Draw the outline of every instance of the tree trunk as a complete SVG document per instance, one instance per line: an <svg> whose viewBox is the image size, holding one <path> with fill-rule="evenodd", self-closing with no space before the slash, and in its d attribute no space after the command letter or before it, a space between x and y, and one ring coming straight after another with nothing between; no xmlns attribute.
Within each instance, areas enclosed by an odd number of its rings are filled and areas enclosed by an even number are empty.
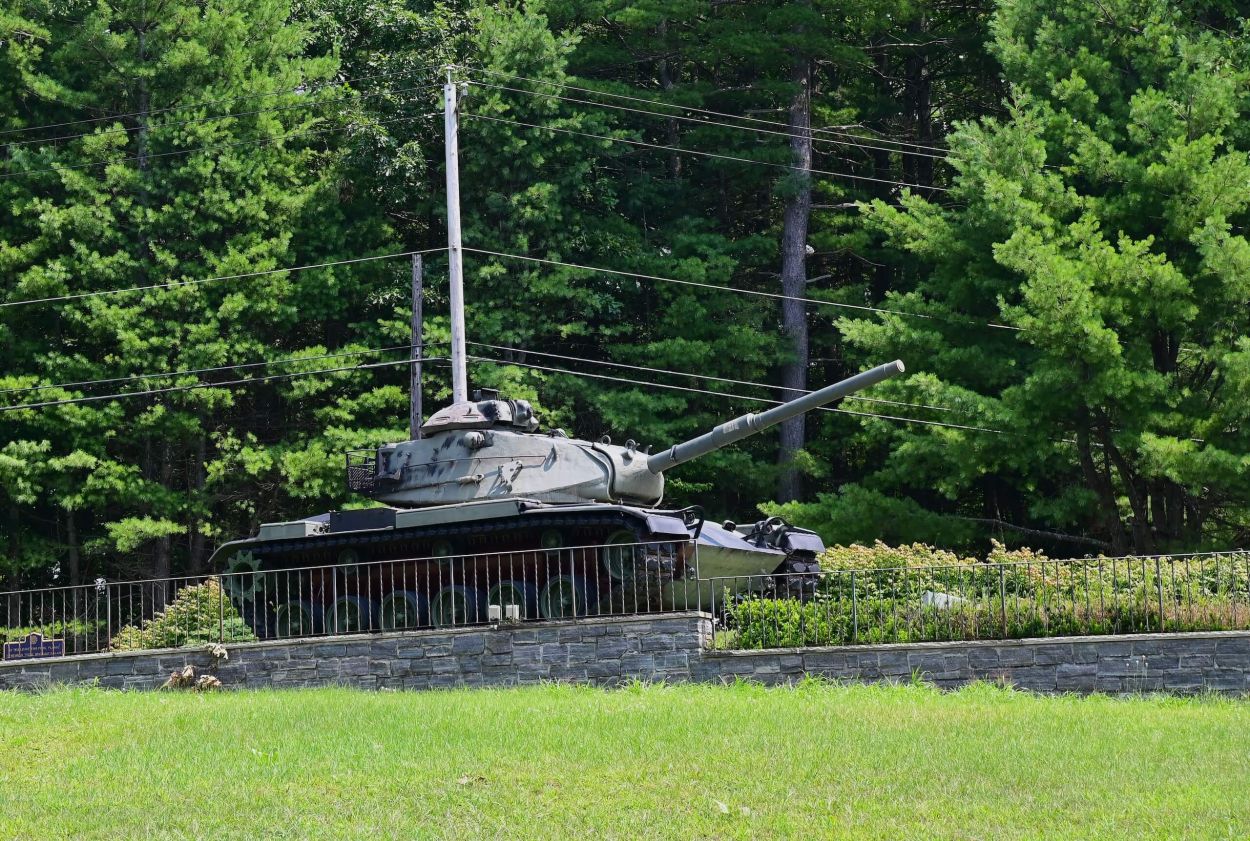
<svg viewBox="0 0 1250 841"><path fill-rule="evenodd" d="M155 541L153 577L158 580L153 589L152 600L153 610L163 609L168 597L167 586L162 580L171 577L172 537L164 534ZM170 446L166 440L160 444L159 481L162 487L169 488L173 475Z"/></svg>
<svg viewBox="0 0 1250 841"><path fill-rule="evenodd" d="M667 94L675 87L675 75L666 53L664 58L660 58L658 70L662 90ZM665 145L676 147L679 141L678 121L673 117L669 117L665 122ZM679 153L670 153L668 165L670 178L674 181L680 180L682 173L682 160ZM662 20L658 28L658 33L661 44L661 48L667 52L668 47L667 36L668 27L667 20Z"/></svg>
<svg viewBox="0 0 1250 841"><path fill-rule="evenodd" d="M891 184L887 183L896 177L891 165L891 155L882 144L873 148L869 153L873 162L872 176L880 180L870 185L877 198L890 203L894 202ZM891 100L894 94L888 83L890 72L889 52L884 48L885 38L874 39L873 45L877 48L874 52L876 95L883 100ZM871 298L874 302L883 300L887 292L893 288L894 273L889 260L879 260L872 269Z"/></svg>
<svg viewBox="0 0 1250 841"><path fill-rule="evenodd" d="M928 64L927 48L922 46L910 47L905 63L906 104L911 131L918 143L928 146L933 143L932 105L932 84ZM933 178L933 159L923 154L904 155L904 180L927 186L931 185ZM922 44L927 38L928 22L922 10L919 17L908 25L908 40L916 44Z"/></svg>
<svg viewBox="0 0 1250 841"><path fill-rule="evenodd" d="M790 146L794 168L791 191L785 202L781 247L782 259L781 281L782 293L791 297L782 301L782 329L789 340L791 357L782 368L782 383L785 388L784 399L794 399L807 388L807 372L809 361L809 340L806 308L802 302L794 299L806 295L806 268L808 231L812 199L811 168L812 164L811 113L811 64L806 57L796 55L792 68L792 81L797 88L789 110ZM801 474L793 462L795 455L805 445L805 415L782 422L780 426L778 501L785 502L801 498Z"/></svg>
<svg viewBox="0 0 1250 841"><path fill-rule="evenodd" d="M18 573L18 560L20 556L21 544L19 536L20 510L17 504L13 502L8 509L8 521L9 531L6 542L7 546L7 559L9 563L8 569L0 571L6 572L3 589L8 590L10 594L5 609L5 616L6 626L14 626L18 624L20 619L19 611L21 606L15 591L21 589Z"/></svg>
<svg viewBox="0 0 1250 841"><path fill-rule="evenodd" d="M80 616L81 596L78 586L81 582L81 555L76 520L76 512L72 509L66 510L65 531L67 548L68 580L71 597L70 602L71 618L76 618ZM66 634L70 632L67 627Z"/></svg>
<svg viewBox="0 0 1250 841"><path fill-rule="evenodd" d="M1164 494L1166 502L1167 530L1170 540L1179 541L1185 537L1184 502L1185 492L1181 486L1168 480L1164 480Z"/></svg>
<svg viewBox="0 0 1250 841"><path fill-rule="evenodd" d="M203 434L196 437L195 451L193 455L193 462L190 466L188 480L190 511L188 551L189 559L189 574L196 575L202 571L203 564L207 557L207 542L200 518L201 505L206 478L205 464L206 460L206 442Z"/></svg>
<svg viewBox="0 0 1250 841"><path fill-rule="evenodd" d="M1109 476L1099 471L1092 455L1088 429L1084 426L1077 431L1077 444L1079 461L1086 484L1095 494L1098 501L1098 511L1112 548L1113 553L1119 555L1127 554L1129 549L1126 532L1120 519L1114 491Z"/></svg>
<svg viewBox="0 0 1250 841"><path fill-rule="evenodd" d="M136 125L137 123L136 142L137 147L136 164L139 175L138 182L138 198L140 207L146 209L148 205L147 176L149 165L149 120L150 94L146 76L140 73L138 80ZM146 60L146 29L147 23L144 19L136 29L138 48L138 59L141 66ZM138 232L144 260L149 256L149 244L147 234L147 218L141 217Z"/></svg>
<svg viewBox="0 0 1250 841"><path fill-rule="evenodd" d="M1123 455L1111 440L1109 428L1104 418L1100 436L1106 453L1116 469L1124 486L1133 513L1132 532L1134 550L1141 553L1153 553L1154 543L1150 531L1150 520L1146 495L1141 489L1139 480Z"/></svg>

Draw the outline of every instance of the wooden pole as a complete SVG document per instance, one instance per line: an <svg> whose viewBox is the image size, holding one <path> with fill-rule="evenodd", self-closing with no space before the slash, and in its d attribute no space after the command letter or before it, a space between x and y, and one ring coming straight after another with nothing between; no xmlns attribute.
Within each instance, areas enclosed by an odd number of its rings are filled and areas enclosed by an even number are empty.
<svg viewBox="0 0 1250 841"><path fill-rule="evenodd" d="M421 254L413 254L412 259L412 303L410 360L420 360L423 355L423 328L422 324L423 290L423 263ZM410 366L410 436L413 441L421 437L420 429L423 419L422 390L422 365L420 361L413 361Z"/></svg>

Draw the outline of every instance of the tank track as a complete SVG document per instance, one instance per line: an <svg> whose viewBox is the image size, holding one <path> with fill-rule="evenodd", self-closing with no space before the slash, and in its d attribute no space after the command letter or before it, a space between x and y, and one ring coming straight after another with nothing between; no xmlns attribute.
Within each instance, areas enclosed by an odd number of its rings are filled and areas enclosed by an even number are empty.
<svg viewBox="0 0 1250 841"><path fill-rule="evenodd" d="M462 588L482 609L470 608L471 620L482 620L497 584L519 578L533 603L550 578L563 575L584 583L583 601L614 612L634 612L658 606L664 584L685 577L686 550L672 552L632 550L622 559L633 571L617 579L608 573L599 549L571 550L570 546L599 547L615 534L628 529L636 542L648 541L644 517L613 509L605 512L540 512L510 518L408 528L331 532L300 538L236 542L231 557L248 556L246 571L255 571L254 583L246 592L232 591L236 605L259 636L288 632L290 605L298 604L306 613L307 632L324 630L331 609L355 611L371 618L350 621L343 632L367 629L390 630L379 609L395 591L413 594L419 615L447 587ZM813 552L790 551L765 584L765 591L776 596L805 599L814 595L820 567ZM385 582L352 583L339 577L346 564L360 564ZM559 531L561 547L543 546L543 536L553 530ZM525 612L553 618L535 602ZM453 559L450 575L435 558ZM441 624L436 617L423 616L421 623ZM327 584L326 573L340 580ZM318 574L316 585L308 578Z"/></svg>
<svg viewBox="0 0 1250 841"><path fill-rule="evenodd" d="M656 548L622 546L616 568L624 571L615 577L602 547L615 534L617 543L650 542L644 519L618 511L601 512L539 513L523 517L401 529L384 529L332 532L301 538L243 541L234 545L231 558L247 557L246 575L228 577L233 602L260 637L330 630L348 632L484 621L488 602L518 599L525 617L557 618L597 609L623 613L646 609L659 598L661 585L685 574L685 541L671 541L672 551L665 551L662 538ZM386 606L400 596L410 601L416 616L415 624L398 624L387 619ZM464 616L447 622L438 612L443 596L459 599ZM561 613L549 591L553 581L573 595L571 612ZM557 530L560 546L543 545L543 537ZM512 588L508 597L494 595L500 585ZM298 623L291 619L294 610L302 613ZM632 539L620 540L621 531L628 531Z"/></svg>

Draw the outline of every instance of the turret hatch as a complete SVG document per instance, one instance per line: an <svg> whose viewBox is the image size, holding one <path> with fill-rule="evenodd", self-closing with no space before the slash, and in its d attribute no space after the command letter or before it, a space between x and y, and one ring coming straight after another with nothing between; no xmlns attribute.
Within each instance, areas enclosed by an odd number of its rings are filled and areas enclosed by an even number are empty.
<svg viewBox="0 0 1250 841"><path fill-rule="evenodd" d="M475 400L455 403L436 412L421 426L422 434L427 437L438 432L461 429L509 428L525 432L535 432L540 424L529 401L499 399L496 392L481 391L474 394Z"/></svg>

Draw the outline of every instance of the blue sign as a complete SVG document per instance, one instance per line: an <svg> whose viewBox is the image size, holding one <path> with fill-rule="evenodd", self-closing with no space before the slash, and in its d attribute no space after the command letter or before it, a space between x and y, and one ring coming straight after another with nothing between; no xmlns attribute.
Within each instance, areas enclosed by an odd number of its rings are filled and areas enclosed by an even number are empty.
<svg viewBox="0 0 1250 841"><path fill-rule="evenodd" d="M42 634L34 631L23 640L3 643L3 660L37 659L64 656L65 650L65 641L61 639L45 640Z"/></svg>

